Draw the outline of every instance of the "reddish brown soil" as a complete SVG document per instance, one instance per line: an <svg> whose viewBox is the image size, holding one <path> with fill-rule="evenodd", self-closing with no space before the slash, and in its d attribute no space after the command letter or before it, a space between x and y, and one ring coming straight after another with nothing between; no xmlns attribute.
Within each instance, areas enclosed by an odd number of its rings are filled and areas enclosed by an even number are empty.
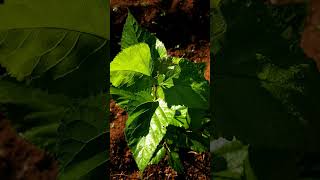
<svg viewBox="0 0 320 180"><path fill-rule="evenodd" d="M58 169L58 165L56 161L49 155L43 151L39 149L33 145L25 141L22 137L18 136L11 126L9 121L4 119L4 118L0 113L0 179L11 180L53 180L57 179Z"/></svg>
<svg viewBox="0 0 320 180"><path fill-rule="evenodd" d="M210 80L210 64L209 23L209 1L191 0L182 1L178 0L165 1L161 0L143 0L139 1L127 0L111 0L111 34L112 32L111 42L112 50L111 55L112 59L120 50L119 44L123 26L125 20L127 15L127 7L131 12L140 24L156 35L166 46L170 55L184 57L196 62L203 62L207 64L205 75L206 79ZM125 140L124 133L124 129L127 118L127 114L111 100L110 105L110 173L111 179L143 179L172 179L210 179L210 162L209 153L198 154L191 152L181 152L181 157L185 170L185 174L179 176L168 164L167 157L161 161L158 165L153 165L148 167L141 176Z"/></svg>
<svg viewBox="0 0 320 180"><path fill-rule="evenodd" d="M301 46L304 50L304 51L309 57L314 59L317 64L319 71L320 69L320 1L318 0L310 0L310 5L309 14L306 21L305 28L303 33L301 42Z"/></svg>
<svg viewBox="0 0 320 180"><path fill-rule="evenodd" d="M304 51L307 56L313 59L316 63L319 71L320 71L320 1L318 0L310 0L308 17L306 18L305 25L300 44L301 47ZM307 1L305 0L267 0L267 2L269 2L275 5L283 5L297 3L303 3Z"/></svg>

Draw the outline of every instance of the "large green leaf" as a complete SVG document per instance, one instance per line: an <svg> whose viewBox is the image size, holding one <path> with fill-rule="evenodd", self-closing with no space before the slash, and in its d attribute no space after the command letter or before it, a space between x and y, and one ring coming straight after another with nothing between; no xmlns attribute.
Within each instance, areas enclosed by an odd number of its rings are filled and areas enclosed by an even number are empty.
<svg viewBox="0 0 320 180"><path fill-rule="evenodd" d="M151 76L153 68L153 63L151 57L150 50L147 44L143 43L142 43L135 45L123 50L123 51L119 53L111 63L110 66L110 80L113 86L118 87L126 84L128 86L132 85L135 81L136 77L140 78L144 75L147 76Z"/></svg>
<svg viewBox="0 0 320 180"><path fill-rule="evenodd" d="M135 160L140 170L144 170L148 164L152 157L158 145L162 139L165 133L165 128L163 128L161 123L160 119L154 118L153 120L154 126L151 125L151 120L155 111L158 107L158 103L154 102L148 102L136 108L136 111L132 112L127 121L125 132L126 139L131 150L133 154ZM161 122L164 124L167 122Z"/></svg>
<svg viewBox="0 0 320 180"><path fill-rule="evenodd" d="M0 33L1 44L0 45L0 64L5 67L11 76L15 77L20 81L28 78L32 79L40 76L44 73L50 70L51 77L55 80L63 77L78 69L82 65L84 61L89 60L98 52L106 46L106 40L87 34L74 31L69 31L61 29L40 28L38 29L26 29L10 30Z"/></svg>
<svg viewBox="0 0 320 180"><path fill-rule="evenodd" d="M46 1L32 0L30 1L6 1L0 8L0 65L6 69L6 73L0 78L0 105L4 107L6 113L23 136L32 142L56 154L60 162L60 179L94 179L100 174L104 174L108 157L107 148L108 140L106 131L108 124L105 118L106 104L100 100L106 100L106 96L96 94L105 92L108 81L109 64L108 59L110 30L109 25L109 1L101 0L88 1L84 0L78 1L60 1L52 0ZM8 73L11 77L6 76Z"/></svg>
<svg viewBox="0 0 320 180"><path fill-rule="evenodd" d="M9 0L0 6L0 30L13 29L36 28L52 28L65 29L88 33L101 37L104 39L109 39L110 35L110 23L109 14L110 10L109 5L109 1L103 0L95 0L91 1L83 0L71 0L67 1L57 0L51 0L43 1L39 0L19 1L13 1Z"/></svg>
<svg viewBox="0 0 320 180"><path fill-rule="evenodd" d="M141 43L146 43L150 46L151 54L153 59L157 59L159 57L165 57L167 56L167 52L165 47L163 43L152 34L148 31L142 28L135 19L132 14L128 10L128 16L125 23L122 34L121 43L121 48L124 49L136 44Z"/></svg>
<svg viewBox="0 0 320 180"><path fill-rule="evenodd" d="M208 93L209 88L209 84L204 78L203 74L204 64L196 64L186 60L181 59L179 63L175 69L180 69L175 71L175 73L167 74L168 77L165 81L165 83L171 82L171 86L167 89L168 85L164 85L165 98L169 105L183 105L190 108L203 109L208 109L209 104L208 101L209 94Z"/></svg>
<svg viewBox="0 0 320 180"><path fill-rule="evenodd" d="M109 72L108 54L110 49L109 48L109 41L106 41L100 49L94 53L90 54L81 64L76 64L82 60L80 56L78 61L72 65L65 66L71 68L74 66L73 71L55 80L53 79L52 75L53 69L51 70L43 76L37 79L34 79L31 83L32 86L39 87L43 89L47 89L51 93L62 93L71 97L86 97L90 95L96 94L106 90L106 84L108 84L109 80L106 76L108 76ZM83 55L80 52L79 55ZM82 51L85 52L86 50Z"/></svg>
<svg viewBox="0 0 320 180"><path fill-rule="evenodd" d="M134 112L130 114L127 123L125 131L126 138L129 146L133 154L135 160L140 170L144 170L153 156L159 144L162 140L166 133L166 129L168 125L173 125L175 126L188 128L188 124L189 124L186 112L186 108L181 106L173 106L169 109L167 105L162 99L158 102L152 102L146 103L136 108ZM176 112L180 112L180 115L177 115Z"/></svg>
<svg viewBox="0 0 320 180"><path fill-rule="evenodd" d="M249 6L245 2L237 1L224 6L224 15L229 26L226 35L226 44L223 52L218 55L214 64L213 75L214 78L212 91L213 103L212 108L216 125L216 130L220 133L225 136L231 137L235 136L245 143L247 143L255 147L263 147L287 149L304 151L309 150L319 150L319 145L315 142L320 135L317 130L320 126L318 119L319 114L317 113L320 108L319 97L320 83L320 76L315 67L301 52L290 48L292 42L280 36L284 27L278 25L279 19L273 17L266 5L260 2L251 2ZM256 18L260 12L264 14L261 18ZM291 23L300 23L295 21Z"/></svg>
<svg viewBox="0 0 320 180"><path fill-rule="evenodd" d="M101 82L105 80L105 76L108 71L108 42L109 36L108 17L109 5L108 1L71 1L65 2L55 1L51 1L44 2L36 0L26 2L22 2L9 1L0 7L0 65L6 68L8 74L20 81L26 81L34 86L49 90L54 93L62 93L75 96L88 96L86 95L100 92L103 87Z"/></svg>

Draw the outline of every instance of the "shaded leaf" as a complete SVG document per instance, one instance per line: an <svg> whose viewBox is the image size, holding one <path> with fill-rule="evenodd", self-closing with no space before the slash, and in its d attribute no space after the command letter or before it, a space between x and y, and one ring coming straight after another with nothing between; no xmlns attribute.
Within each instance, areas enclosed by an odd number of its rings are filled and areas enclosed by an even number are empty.
<svg viewBox="0 0 320 180"><path fill-rule="evenodd" d="M203 72L203 68L204 68L203 64L196 64L183 59L178 61L178 65L173 66L168 66L167 74L163 83L161 83L165 96L165 98L169 105L182 105L186 106L190 108L204 109L208 109L209 103L208 105L208 101L209 93L208 95L209 86L208 82L204 79Z"/></svg>
<svg viewBox="0 0 320 180"><path fill-rule="evenodd" d="M27 78L36 78L40 76L44 73L50 70L51 77L55 80L65 76L74 71L85 61L105 46L106 40L88 34L72 31L67 31L62 29L46 28L41 28L37 29L28 29L10 30L1 33L0 58L0 64L7 69L10 75L17 78L17 80L21 81Z"/></svg>
<svg viewBox="0 0 320 180"><path fill-rule="evenodd" d="M61 164L59 177L62 179L66 179L71 178L78 179L89 174L92 171L107 163L108 157L107 144L108 134L107 136L108 123L105 119L106 99L107 95L101 95L97 96L94 96L78 102L79 105L70 111L68 113L64 118L58 130L59 134L58 155L60 163Z"/></svg>
<svg viewBox="0 0 320 180"><path fill-rule="evenodd" d="M210 150L212 154L213 152L213 157L215 157L213 160L213 174L212 172L213 177L219 179L219 178L224 179L236 179L240 180L244 179L249 180L255 180L255 175L254 175L249 162L248 155L248 146L242 145L241 142L240 142L235 139L234 138L231 142L223 138L218 139L210 142ZM219 164L217 157L222 157L225 159L226 165L225 169L218 169Z"/></svg>
<svg viewBox="0 0 320 180"><path fill-rule="evenodd" d="M252 1L248 4L240 1L235 1L223 6L223 11L228 27L226 35L226 43L223 53L217 55L213 71L215 79L213 83L212 94L214 98L212 108L218 133L226 137L237 137L243 142L255 147L268 148L268 147L303 151L308 150L319 150L319 146L313 142L319 135L316 130L320 125L317 120L318 115L314 112L320 108L319 101L315 101L319 96L319 88L320 77L316 70L315 65L308 61L301 51L290 48L292 41L280 36L286 26L298 26L302 21L286 21L290 16L279 16L267 6L261 2ZM265 14L257 19L258 14ZM294 34L298 35L295 29Z"/></svg>
<svg viewBox="0 0 320 180"><path fill-rule="evenodd" d="M8 1L0 6L0 29L12 29L31 28L48 27L74 30L99 36L105 39L109 39L110 35L110 30L109 26L110 22L108 15L110 11L109 6L109 1L93 0L95 1L77 0L72 0L67 2L63 1L49 0L45 2L40 0L31 0L27 1Z"/></svg>

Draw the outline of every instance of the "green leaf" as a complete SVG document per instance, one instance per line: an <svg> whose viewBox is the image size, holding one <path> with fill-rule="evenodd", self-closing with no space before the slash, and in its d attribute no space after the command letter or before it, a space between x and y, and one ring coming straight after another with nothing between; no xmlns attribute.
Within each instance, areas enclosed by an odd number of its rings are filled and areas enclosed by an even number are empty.
<svg viewBox="0 0 320 180"><path fill-rule="evenodd" d="M153 63L151 57L150 50L147 44L143 43L140 43L123 50L123 51L119 53L111 63L110 66L110 80L113 86L117 87L126 84L129 86L133 84L135 79L135 77L141 78L143 75L147 76L151 76L153 68Z"/></svg>
<svg viewBox="0 0 320 180"><path fill-rule="evenodd" d="M26 2L7 2L0 7L0 62L1 66L5 67L9 75L15 78L19 81L23 81L35 87L46 89L51 93L61 93L75 97L84 96L101 92L102 87L101 82L105 81L105 75L109 70L107 61L108 47L108 42L110 31L108 23L109 19L108 16L109 6L108 2L99 0L87 2L83 1L85 0L64 2L50 0L44 3L38 0L33 0Z"/></svg>
<svg viewBox="0 0 320 180"><path fill-rule="evenodd" d="M210 17L211 15L210 22L210 34L211 34L210 38L210 42L212 45L209 51L215 55L221 50L224 41L224 37L227 30L227 24L219 7L215 7L215 8L210 10Z"/></svg>
<svg viewBox="0 0 320 180"><path fill-rule="evenodd" d="M36 145L40 148L47 150L48 150L53 153L57 152L56 151L57 135L57 130L59 126L60 125L56 122L54 122L50 124L48 123L44 125L36 126L24 131L22 135L25 138L31 142L35 145Z"/></svg>
<svg viewBox="0 0 320 180"><path fill-rule="evenodd" d="M84 100L80 100L75 108L70 111L63 119L58 131L59 133L58 155L60 163L60 172L59 177L62 179L67 179L71 178L78 179L89 174L93 171L101 166L106 166L108 158L107 143L107 135L108 123L105 119L106 100L108 96L104 95L90 97Z"/></svg>
<svg viewBox="0 0 320 180"><path fill-rule="evenodd" d="M72 162L68 163L68 165L61 170L60 169L59 179L65 180L74 179L74 180L81 179L91 179L90 177L90 173L94 172L102 166L106 168L107 167L106 165L108 158L107 146L102 144L108 144L106 143L107 137L106 139L106 134L102 134L102 135L93 139L89 142L88 142L86 146L81 146L81 147L78 153L73 157L74 159ZM94 173L99 175L104 174L105 170L106 169L104 169ZM74 151L74 149L66 149L71 147L66 147L65 150L69 150Z"/></svg>
<svg viewBox="0 0 320 180"><path fill-rule="evenodd" d="M0 32L0 37L1 41L0 48L0 64L7 69L10 75L17 78L17 80L21 81L27 78L32 79L36 78L49 71L51 77L55 80L65 76L76 70L84 61L89 60L96 53L106 45L106 40L87 34L73 31L69 31L61 29L47 28L40 28L36 29L27 29L9 30L4 32Z"/></svg>
<svg viewBox="0 0 320 180"><path fill-rule="evenodd" d="M216 8L218 8L220 6L221 0L210 0L210 7L211 9Z"/></svg>
<svg viewBox="0 0 320 180"><path fill-rule="evenodd" d="M208 107L208 103L204 96L199 95L191 86L183 85L178 85L178 84L168 89L164 89L165 97L165 98L170 105L177 105L179 104L184 105L188 107L200 109L207 109Z"/></svg>
<svg viewBox="0 0 320 180"><path fill-rule="evenodd" d="M203 72L204 67L203 64L196 64L186 60L181 59L178 65L172 71L168 71L166 79L162 84L165 96L165 98L169 105L183 105L190 108L204 109L208 109L209 104L208 101L209 93L208 95L209 86L208 82L204 78ZM173 69L169 65L168 69Z"/></svg>
<svg viewBox="0 0 320 180"><path fill-rule="evenodd" d="M216 167L219 166L218 161L214 160L218 158L213 159L213 177L221 178L225 178L236 179L241 180L246 174L247 172L249 178L244 178L248 180L253 180L250 178L254 177L254 175L252 171L250 171L250 167L248 163L248 146L244 146L238 141L234 139L231 141L229 141L223 138L218 138L220 139L215 140L210 143L210 150L213 154L213 157L217 156L219 157L223 157L227 163L227 165L226 169L217 171Z"/></svg>
<svg viewBox="0 0 320 180"><path fill-rule="evenodd" d="M189 114L191 119L191 123L190 125L192 130L198 130L204 127L211 129L211 128L206 125L210 119L210 112L209 114L207 110L198 109L194 109L190 108L189 110Z"/></svg>
<svg viewBox="0 0 320 180"><path fill-rule="evenodd" d="M49 94L43 90L27 87L23 85L16 83L4 80L0 80L0 105L2 105L6 108L8 117L16 128L19 133L28 140L36 145L49 151L53 153L56 151L55 147L57 139L57 131L58 123L64 115L71 105L71 99L65 96L61 95L55 95Z"/></svg>
<svg viewBox="0 0 320 180"><path fill-rule="evenodd" d="M39 111L44 111L57 110L57 108L63 107L68 105L69 103L69 98L63 95L51 95L44 91L40 89L36 89L28 87L26 87L20 84L11 82L10 81L0 80L0 103L3 104L12 104L28 106L30 108L35 109Z"/></svg>
<svg viewBox="0 0 320 180"><path fill-rule="evenodd" d="M129 115L126 126L125 133L126 138L128 145L132 152L139 169L142 171L145 169L152 157L158 145L162 139L166 131L164 127L167 123L162 118L152 117L158 107L158 103L154 102L150 102L140 106L136 108L136 110Z"/></svg>
<svg viewBox="0 0 320 180"><path fill-rule="evenodd" d="M130 12L129 10L128 12L128 16L125 23L122 34L121 43L121 49L124 49L136 44L141 43L146 43L149 45L151 52L152 58L155 59L159 57L162 58L167 56L167 52L165 47L163 43L148 31L140 27L138 23Z"/></svg>
<svg viewBox="0 0 320 180"><path fill-rule="evenodd" d="M117 103L121 108L126 109L127 109L129 101L130 101L130 99L134 98L134 93L130 92L131 91L123 90L118 88L112 87L110 87L110 94L112 97L112 99L115 99Z"/></svg>
<svg viewBox="0 0 320 180"><path fill-rule="evenodd" d="M128 144L133 154L135 160L140 170L143 171L149 163L159 144L162 140L166 133L166 129L168 125L171 125L188 128L188 120L186 112L186 108L181 106L172 106L170 109L165 102L160 100L159 102L151 102L141 105L135 109L135 111L129 115L126 126L125 133ZM178 110L181 114L177 116L176 113Z"/></svg>
<svg viewBox="0 0 320 180"><path fill-rule="evenodd" d="M223 53L217 54L213 72L214 80L212 85L212 109L218 134L227 137L236 137L243 142L247 143L254 147L265 148L276 148L299 151L318 151L320 147L315 142L320 136L318 129L320 125L317 120L320 103L314 99L319 99L320 81L320 75L315 66L304 55L301 51L290 48L292 42L281 37L283 26L299 25L302 21L291 21L285 24L279 24L279 22L285 21L284 16L280 19L274 16L272 11L262 2L252 1L248 4L240 1L232 2L227 5L223 5L221 9L228 25ZM300 32L295 32L298 37Z"/></svg>
<svg viewBox="0 0 320 180"><path fill-rule="evenodd" d="M110 35L110 20L108 16L110 11L109 5L109 1L99 0L88 1L84 0L69 0L71 1L51 0L44 1L38 0L30 0L28 1L8 1L0 6L0 30L30 28L39 28L48 27L53 28L73 30L87 33L102 37L104 39L109 39Z"/></svg>
<svg viewBox="0 0 320 180"><path fill-rule="evenodd" d="M110 69L108 60L110 32L109 23L109 1L99 0L88 1L82 0L78 1L72 0L67 2L51 0L44 2L37 0L27 1L9 1L0 6L0 66L6 69L5 75L0 74L0 106L4 108L9 119L13 121L18 131L22 136L38 146L55 154L60 162L59 179L96 179L98 175L105 173L106 165L108 158L107 147L108 141L107 134L108 124L105 119L106 103L100 101L108 99L106 95L96 95L105 91L107 83L106 78Z"/></svg>
<svg viewBox="0 0 320 180"><path fill-rule="evenodd" d="M174 148L179 148L190 149L197 152L203 152L208 151L209 143L209 139L207 138L202 137L202 132L197 132L199 133L193 132L186 132L184 128L183 128L170 125L167 127L167 131L165 139L170 146Z"/></svg>
<svg viewBox="0 0 320 180"><path fill-rule="evenodd" d="M150 88L145 90L134 93L128 90L123 90L118 88L112 87L110 87L110 93L115 100L116 100L118 105L119 105L123 108L130 113L137 107L147 102L152 102L154 99L152 95L151 96L152 93Z"/></svg>
<svg viewBox="0 0 320 180"><path fill-rule="evenodd" d="M164 158L166 154L166 150L165 147L162 146L159 150L156 151L154 156L149 163L150 164L157 164Z"/></svg>

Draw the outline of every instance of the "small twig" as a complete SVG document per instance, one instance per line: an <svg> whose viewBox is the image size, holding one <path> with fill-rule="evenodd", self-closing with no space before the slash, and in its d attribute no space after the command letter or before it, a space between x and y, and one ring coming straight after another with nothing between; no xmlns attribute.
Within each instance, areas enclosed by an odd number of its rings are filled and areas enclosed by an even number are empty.
<svg viewBox="0 0 320 180"><path fill-rule="evenodd" d="M164 144L166 148L169 152L170 154L171 151L166 142L164 142Z"/></svg>

